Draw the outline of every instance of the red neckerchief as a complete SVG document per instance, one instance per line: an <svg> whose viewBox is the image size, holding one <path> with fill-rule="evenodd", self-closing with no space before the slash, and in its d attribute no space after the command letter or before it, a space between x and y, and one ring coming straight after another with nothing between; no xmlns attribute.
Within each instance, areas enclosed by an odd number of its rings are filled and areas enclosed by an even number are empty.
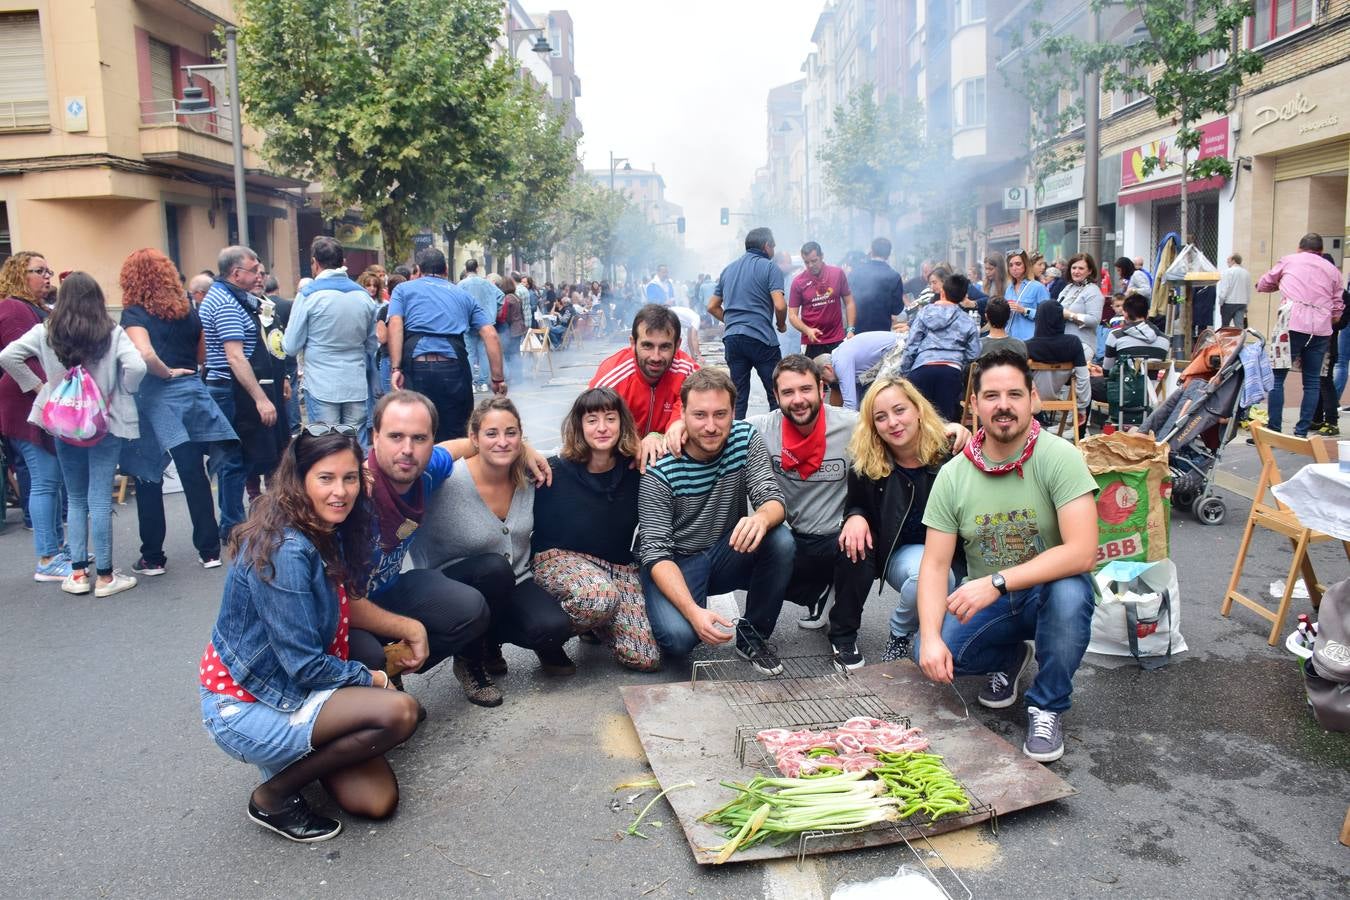
<svg viewBox="0 0 1350 900"><path fill-rule="evenodd" d="M1041 430L1041 423L1033 418L1029 429L1026 443L1021 454L1017 459L998 465L991 465L983 458L982 449L986 435L985 428L981 427L966 445L963 452L970 461L983 473L998 476L1015 470L1019 477L1024 477L1023 466L1032 454Z"/></svg>
<svg viewBox="0 0 1350 900"><path fill-rule="evenodd" d="M814 427L806 436L801 435L786 413L783 414L782 431L782 467L784 471L796 471L804 482L821 467L826 447L825 430L825 411L823 407L819 410Z"/></svg>

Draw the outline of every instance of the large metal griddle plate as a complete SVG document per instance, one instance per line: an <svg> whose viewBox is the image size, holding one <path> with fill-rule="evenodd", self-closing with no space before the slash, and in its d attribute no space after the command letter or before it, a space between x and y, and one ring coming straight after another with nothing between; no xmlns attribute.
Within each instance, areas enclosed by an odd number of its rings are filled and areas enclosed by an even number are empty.
<svg viewBox="0 0 1350 900"><path fill-rule="evenodd" d="M711 864L724 838L720 831L697 819L733 797L718 781L746 781L761 771L741 765L735 749L735 735L745 715L728 704L716 681L701 681L621 687L623 699L654 773L664 788L691 780L696 786L667 794L698 864ZM896 714L906 716L930 738L933 752L941 753L952 772L981 802L992 806L997 817L1076 794L1074 787L983 726L973 715L966 717L962 702L950 686L930 683L911 662L870 665L851 673L862 688L875 694ZM807 842L807 853L831 852L889 844L979 824L981 818L965 817L936 823L922 829L878 828ZM763 843L733 856L733 862L796 857L799 843L791 841L777 847ZM785 700L800 693L801 679L785 694ZM762 682L755 686L762 691L773 682Z"/></svg>

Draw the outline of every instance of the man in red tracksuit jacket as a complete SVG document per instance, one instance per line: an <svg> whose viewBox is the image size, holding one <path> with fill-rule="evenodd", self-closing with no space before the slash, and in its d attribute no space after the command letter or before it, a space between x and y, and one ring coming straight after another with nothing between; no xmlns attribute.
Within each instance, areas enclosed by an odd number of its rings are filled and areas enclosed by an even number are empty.
<svg viewBox="0 0 1350 900"><path fill-rule="evenodd" d="M639 463L642 468L660 458L666 451L668 433L676 443L682 438L683 427L680 394L685 378L699 368L693 359L679 348L681 324L669 307L649 303L640 309L634 317L630 345L603 360L588 387L609 387L616 391L628 407L643 438Z"/></svg>

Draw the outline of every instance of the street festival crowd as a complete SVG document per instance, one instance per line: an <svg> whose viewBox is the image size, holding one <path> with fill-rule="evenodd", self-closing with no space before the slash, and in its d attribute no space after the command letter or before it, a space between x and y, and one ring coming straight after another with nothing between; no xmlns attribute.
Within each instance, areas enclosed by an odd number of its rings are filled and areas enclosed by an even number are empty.
<svg viewBox="0 0 1350 900"><path fill-rule="evenodd" d="M1042 426L1038 403L1074 378L1084 405L1099 393L1120 349L1166 344L1147 312L1152 275L1129 257L1115 261L1115 286L1087 253L1053 263L1023 250L992 256L968 275L931 262L908 284L889 264L891 242L881 237L845 268L825 264L819 244L805 244L797 276L764 227L717 279L701 274L680 303L664 265L646 283L613 292L607 283L537 287L529 275L482 275L473 259L452 283L444 254L430 247L391 274L373 266L352 281L339 242L321 235L311 245L312 273L286 301L252 249L225 247L214 270L185 279L159 250L136 250L121 266L121 323L109 318L101 285L82 271L55 274L42 253L17 252L0 267L0 435L22 482L25 518L33 531L36 581L106 598L138 584L113 566L110 507L116 473L135 478L141 553L132 571L144 577L166 571L163 475L172 460L202 567L227 565L220 611L198 661L202 724L224 753L262 772L246 806L251 821L297 842L331 839L342 823L312 811L300 791L317 780L345 813L381 820L395 812L399 787L384 753L411 738L425 714L400 677L449 663L468 701L488 708L503 704L504 643L531 649L548 676L577 671L564 646L574 637L610 647L617 664L640 672L682 663L698 645L728 645L763 677L784 670L771 640L785 600L799 608L798 626L824 630L835 667L846 673L865 664L858 638L864 604L883 582L898 593L880 660L913 659L932 681L981 675L983 706L1026 705L1025 755L1045 763L1061 757L1074 676L1090 639L1098 529L1093 479L1075 446ZM1286 296L1275 344L1302 368L1304 392L1295 434L1335 422L1349 354L1334 342L1345 320L1339 273L1310 234L1255 285ZM564 418L559 451L546 459L528 444L506 380L519 378L521 347L626 328L630 342L605 360ZM1218 288L1223 320L1241 323L1253 284L1235 253ZM719 321L726 367L702 367L697 331ZM708 597L744 589L744 613L731 619L709 608ZM771 411L746 417L752 374L762 381ZM1066 364L1055 382L1032 376L1028 360ZM976 433L958 424L968 370Z"/></svg>

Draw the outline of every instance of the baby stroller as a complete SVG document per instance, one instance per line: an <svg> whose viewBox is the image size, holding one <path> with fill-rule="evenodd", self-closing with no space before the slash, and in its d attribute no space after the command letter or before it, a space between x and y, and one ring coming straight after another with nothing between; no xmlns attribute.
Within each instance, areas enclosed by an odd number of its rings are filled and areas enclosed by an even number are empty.
<svg viewBox="0 0 1350 900"><path fill-rule="evenodd" d="M1245 411L1243 387L1246 376L1241 356L1244 347L1252 343L1263 352L1264 337L1251 329L1224 328L1217 331L1207 330L1198 337L1191 364L1181 374L1181 383L1140 425L1140 431L1152 431L1157 441L1168 444L1172 479L1172 506L1188 506L1199 521L1207 525L1220 525L1226 519L1227 509L1223 499L1212 493L1214 473L1222 451L1234 436Z"/></svg>

